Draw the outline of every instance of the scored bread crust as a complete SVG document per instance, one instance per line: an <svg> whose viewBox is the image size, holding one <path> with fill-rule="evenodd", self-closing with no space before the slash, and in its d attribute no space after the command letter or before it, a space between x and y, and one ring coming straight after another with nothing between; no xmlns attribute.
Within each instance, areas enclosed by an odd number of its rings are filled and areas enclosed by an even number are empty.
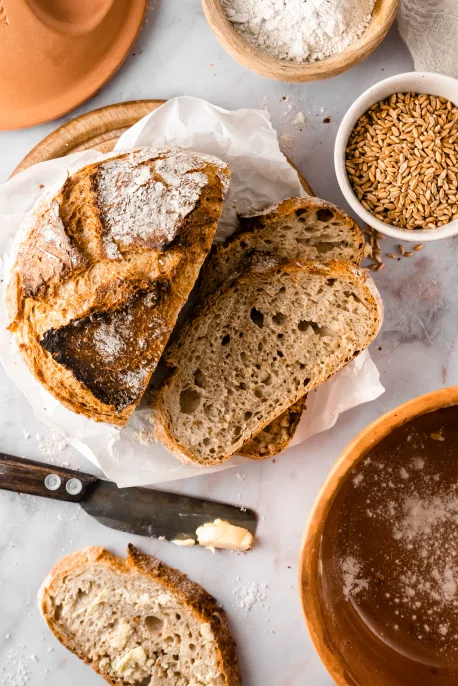
<svg viewBox="0 0 458 686"><path fill-rule="evenodd" d="M38 594L38 604L42 615L52 632L63 645L96 671L103 679L113 686L123 686L122 679L114 681L102 673L81 650L68 633L64 632L55 620L50 595L56 582L73 572L77 572L86 566L98 565L107 567L120 574L128 575L134 572L141 574L179 599L186 605L188 610L201 624L209 623L217 646L220 671L225 675L227 686L242 686L235 643L230 632L226 614L214 598L199 585L178 570L166 565L156 558L142 553L130 543L127 550L127 560L119 558L100 546L87 548L67 556L57 563L43 583Z"/></svg>
<svg viewBox="0 0 458 686"><path fill-rule="evenodd" d="M72 174L58 191L43 198L25 221L25 238L20 246L7 291L7 306L10 319L9 328L14 334L21 356L36 379L67 408L94 420L123 426L143 395L175 324L179 312L186 301L212 243L229 183L229 168L217 158L187 150L142 148L126 153L106 156Z"/></svg>
<svg viewBox="0 0 458 686"><path fill-rule="evenodd" d="M262 211L239 217L240 223L239 229L224 242L214 245L202 268L199 280L199 296L202 301L218 288L222 283L249 262L254 253L271 249L274 254L278 254L279 247L274 239L269 245L264 238L271 239L271 232L275 226L291 217L297 222L307 213L311 213L314 224L309 221L304 226L309 233L312 227L322 231L326 221L322 213L332 214L332 221L340 223L339 230L345 234L349 249L353 251L352 262L359 265L365 255L366 245L360 228L345 212L330 202L314 197L290 198L267 207ZM252 439L242 446L238 454L256 460L267 459L283 451L292 440L305 407L305 399L301 399ZM327 259L325 255L319 255L320 261ZM291 260L294 255L287 255ZM316 259L318 255L310 257ZM327 221L331 220L328 215Z"/></svg>
<svg viewBox="0 0 458 686"><path fill-rule="evenodd" d="M254 429L238 443L233 444L231 451L212 459L205 460L205 465L220 464L238 452L243 444L250 440L274 419L307 393L325 381L345 366L370 344L377 334L383 321L383 304L375 285L367 271L349 263L333 261L322 264L315 262L302 262L296 261L280 264L273 259L271 264L260 261L245 272L241 277L226 281L222 288L210 297L198 312L196 321L210 313L220 297L235 287L243 291L245 284L248 289L257 275L273 276L280 271L292 275L301 272L328 278L341 277L365 289L371 306L370 320L372 325L366 339L362 341L357 352L353 356L343 360L325 373L307 388L298 390L295 396L284 402L278 404L271 416L265 417L262 423ZM165 355L165 362L171 370L151 399L152 413L156 435L166 448L184 463L192 462L202 464L192 453L175 438L172 424L167 417L167 413L163 404L163 394L167 390L178 371L179 360L173 358L181 341L186 339L188 333L195 323L193 319L186 324L177 340L170 346Z"/></svg>

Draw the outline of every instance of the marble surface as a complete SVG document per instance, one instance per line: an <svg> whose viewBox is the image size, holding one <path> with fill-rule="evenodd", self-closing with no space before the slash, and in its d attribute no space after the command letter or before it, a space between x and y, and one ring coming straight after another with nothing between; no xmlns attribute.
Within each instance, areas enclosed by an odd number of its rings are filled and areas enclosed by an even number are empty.
<svg viewBox="0 0 458 686"><path fill-rule="evenodd" d="M261 517L258 542L253 552L244 556L221 552L214 555L203 549L181 549L155 540L139 539L105 529L77 507L0 492L0 682L8 686L100 685L102 680L60 646L43 624L35 605L36 590L52 565L63 555L84 546L102 544L121 554L129 540L186 572L219 598L227 609L238 645L245 686L330 686L332 682L315 653L302 619L297 586L297 560L304 524L320 486L340 451L361 428L384 412L421 393L458 383L458 271L454 239L431 244L411 259L392 260L375 276L386 305L385 325L371 349L387 391L379 400L342 415L335 427L274 460L249 464L240 469L172 484L169 489L236 502L255 508ZM0 133L0 180L4 180L29 149L54 128L78 114L114 102L139 98L166 98L183 94L198 95L226 108L267 107L286 151L307 177L317 195L344 204L333 172L332 153L337 126L345 110L364 89L384 77L412 69L411 59L394 26L385 41L365 63L334 79L314 84L282 84L254 75L228 57L208 28L198 0L156 0L132 54L117 75L93 99L62 120L24 131ZM36 421L28 404L0 370L3 399L0 421L0 451L91 470L91 466L56 440ZM388 239L383 242L384 252L391 252L396 245Z"/></svg>

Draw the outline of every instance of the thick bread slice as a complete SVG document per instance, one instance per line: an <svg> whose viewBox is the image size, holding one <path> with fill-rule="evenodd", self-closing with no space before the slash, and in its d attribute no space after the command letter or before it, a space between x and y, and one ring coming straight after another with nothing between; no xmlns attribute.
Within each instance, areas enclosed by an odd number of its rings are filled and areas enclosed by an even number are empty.
<svg viewBox="0 0 458 686"><path fill-rule="evenodd" d="M66 180L60 190L45 197L31 213L23 229L24 239L20 246L7 293L10 329L14 333L22 357L37 380L65 406L94 420L124 425L143 394L212 243L229 181L229 169L219 159L188 150L143 148L131 152L106 157L77 171Z"/></svg>
<svg viewBox="0 0 458 686"><path fill-rule="evenodd" d="M352 265L340 262L330 262L326 264L291 262L280 265L273 260L268 264L258 262L239 278L227 281L188 324L166 354L165 361L171 371L153 398L153 412L157 436L171 452L184 461L192 461L204 465L218 464L237 452L243 444L306 393L326 380L367 347L376 335L382 319L381 303L374 285L367 273Z"/></svg>
<svg viewBox="0 0 458 686"><path fill-rule="evenodd" d="M333 204L320 199L307 197L289 199L269 207L259 214L240 218L240 229L224 243L214 245L203 266L199 280L199 298L203 300L218 289L224 281L239 272L256 251L268 252L290 259L318 260L329 259L352 262L359 265L365 254L365 241L359 228L352 218ZM239 453L251 459L266 459L284 450L292 439L305 406L305 400L301 401L302 409L296 404L287 410L240 449Z"/></svg>
<svg viewBox="0 0 458 686"><path fill-rule="evenodd" d="M250 440L243 444L238 454L253 460L262 460L272 457L286 449L293 437L306 406L306 394L286 410L267 425L257 434Z"/></svg>
<svg viewBox="0 0 458 686"><path fill-rule="evenodd" d="M360 229L353 219L342 210L331 203L317 198L291 198L266 208L263 212L250 216L240 217L240 228L223 243L214 246L203 267L199 281L199 297L204 299L214 292L226 279L231 277L255 250L272 253L287 259L309 260L322 262L329 260L348 261L359 265L365 255L365 241Z"/></svg>
<svg viewBox="0 0 458 686"><path fill-rule="evenodd" d="M241 686L234 641L230 634L225 613L211 596L180 572L165 565L155 558L143 554L129 544L127 561L116 557L101 547L88 548L64 558L53 569L40 590L39 605L45 621L62 644L91 666L112 686Z"/></svg>

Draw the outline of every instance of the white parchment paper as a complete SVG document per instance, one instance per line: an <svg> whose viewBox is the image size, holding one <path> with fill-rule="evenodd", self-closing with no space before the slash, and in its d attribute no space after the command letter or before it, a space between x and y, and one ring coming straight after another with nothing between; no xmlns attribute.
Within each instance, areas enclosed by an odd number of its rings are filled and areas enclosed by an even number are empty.
<svg viewBox="0 0 458 686"><path fill-rule="evenodd" d="M27 398L41 421L64 436L71 445L104 471L106 475L120 486L147 485L221 470L243 462L245 458L235 457L218 467L204 468L182 464L155 440L147 409L141 407L134 412L126 427L121 430L89 420L66 409L32 377L21 358L13 338L6 329L5 289L13 263L23 221L41 194L58 187L68 173L102 156L97 151L86 151L33 166L0 186L0 357L6 372ZM229 234L236 228L236 215L263 207L270 203L294 196L305 195L297 175L280 150L276 134L265 112L246 109L229 112L197 98L180 97L171 100L143 119L121 136L114 150L122 150L142 146L179 146L218 156L229 164L232 173L231 186L218 230L218 240ZM378 397L384 390L380 383L377 369L366 351L342 371L310 395L307 409L302 418L292 444L302 443L310 436L331 427L335 422L340 412Z"/></svg>

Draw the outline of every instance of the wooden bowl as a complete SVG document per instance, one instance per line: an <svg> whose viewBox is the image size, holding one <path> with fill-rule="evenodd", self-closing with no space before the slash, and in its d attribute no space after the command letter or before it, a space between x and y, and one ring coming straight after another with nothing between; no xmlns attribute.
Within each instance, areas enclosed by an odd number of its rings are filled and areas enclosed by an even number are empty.
<svg viewBox="0 0 458 686"><path fill-rule="evenodd" d="M397 658L393 660L393 651L379 641L367 631L363 634L350 624L345 614L343 598L332 598L331 604L323 599L320 549L323 532L335 497L359 461L378 443L396 428L417 417L442 408L458 405L458 385L429 393L414 399L394 409L375 421L358 434L342 453L329 474L315 502L303 539L299 563L299 583L302 607L311 638L321 659L338 686L449 686L456 684L456 675L437 674L438 670L430 669L396 653Z"/></svg>
<svg viewBox="0 0 458 686"><path fill-rule="evenodd" d="M220 0L201 0L204 12L211 29L222 46L233 58L254 72L276 80L291 82L300 82L315 81L333 77L349 69L367 57L383 40L395 18L399 5L400 0L377 0L373 12L371 22L361 38L340 53L316 62L308 63L298 63L279 59L266 55L246 40L229 21Z"/></svg>

